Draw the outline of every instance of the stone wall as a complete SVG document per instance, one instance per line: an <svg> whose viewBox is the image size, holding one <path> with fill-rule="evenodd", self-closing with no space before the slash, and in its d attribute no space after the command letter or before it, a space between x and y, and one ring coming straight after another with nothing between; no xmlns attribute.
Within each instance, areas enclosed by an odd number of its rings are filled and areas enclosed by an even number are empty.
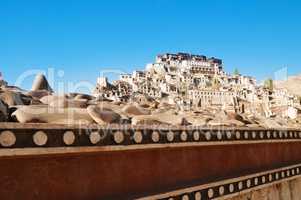
<svg viewBox="0 0 301 200"><path fill-rule="evenodd" d="M299 179L296 179L280 183L264 188L242 195L235 197L229 199L232 200L301 200L301 178L297 178Z"/></svg>

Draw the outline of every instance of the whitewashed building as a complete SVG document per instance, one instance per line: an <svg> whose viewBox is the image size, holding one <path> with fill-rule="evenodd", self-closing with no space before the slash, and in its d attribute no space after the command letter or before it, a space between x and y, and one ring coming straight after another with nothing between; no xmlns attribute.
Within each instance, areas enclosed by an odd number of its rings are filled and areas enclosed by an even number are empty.
<svg viewBox="0 0 301 200"><path fill-rule="evenodd" d="M257 85L256 79L252 77L238 74L228 74L223 71L223 65L222 60L213 57L209 58L202 55L195 55L183 53L172 54L168 53L157 56L154 63L147 64L145 70L134 71L132 74L121 74L119 82L109 84L106 78L99 78L97 82L98 84L95 91L95 95L102 94L111 99L121 98L125 96L131 96L132 93L138 93L147 95L155 99L170 97L170 102L178 102L182 105L197 106L195 107L205 108L209 106L213 106L223 108L229 108L242 112L246 111L256 113L256 109L260 103L265 116L273 116L272 108L276 106L292 106L294 101L295 97L289 94L285 91L279 90L268 91ZM245 109L246 105L253 108Z"/></svg>

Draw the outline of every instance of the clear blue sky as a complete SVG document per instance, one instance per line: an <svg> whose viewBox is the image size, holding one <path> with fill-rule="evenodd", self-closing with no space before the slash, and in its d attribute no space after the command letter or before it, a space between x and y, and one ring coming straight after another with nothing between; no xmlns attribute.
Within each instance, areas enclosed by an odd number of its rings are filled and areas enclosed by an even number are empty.
<svg viewBox="0 0 301 200"><path fill-rule="evenodd" d="M152 62L156 54L167 52L186 52L217 57L223 59L226 71L232 72L235 67L239 68L241 73L254 76L260 79L271 76L276 71L284 67L288 67L289 74L296 74L301 73L301 2L297 0L199 0L98 0L75 1L70 0L32 1L0 0L0 69L9 83L14 84L20 74L29 69L37 69L44 70L51 66L57 70L64 70L64 77L55 79L63 82L86 80L94 83L101 70L114 69L129 72L135 69L143 69L146 63ZM21 84L25 88L30 88L32 79L28 78Z"/></svg>

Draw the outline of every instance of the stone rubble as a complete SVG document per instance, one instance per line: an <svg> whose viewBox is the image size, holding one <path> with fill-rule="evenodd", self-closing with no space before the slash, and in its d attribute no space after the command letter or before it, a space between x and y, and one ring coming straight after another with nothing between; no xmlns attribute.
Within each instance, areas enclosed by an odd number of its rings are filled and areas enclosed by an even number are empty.
<svg viewBox="0 0 301 200"><path fill-rule="evenodd" d="M127 114L127 115L132 117L136 115L150 115L151 113L152 112L148 109L143 107L136 103L132 104L125 105L122 109L122 111Z"/></svg>
<svg viewBox="0 0 301 200"><path fill-rule="evenodd" d="M43 104L39 105L19 106L16 111L12 113L12 115L18 122L23 123L43 123L64 124L89 124L93 122L93 120L89 113L88 113L87 109L68 107L70 108L51 107Z"/></svg>
<svg viewBox="0 0 301 200"><path fill-rule="evenodd" d="M69 108L87 108L88 106L88 100L86 99L69 99L63 98L59 98L49 102L49 104L48 105L52 107Z"/></svg>
<svg viewBox="0 0 301 200"><path fill-rule="evenodd" d="M120 115L109 108L97 105L90 105L89 107L88 105L87 111L91 118L100 125L104 125L112 123L121 123L122 119Z"/></svg>

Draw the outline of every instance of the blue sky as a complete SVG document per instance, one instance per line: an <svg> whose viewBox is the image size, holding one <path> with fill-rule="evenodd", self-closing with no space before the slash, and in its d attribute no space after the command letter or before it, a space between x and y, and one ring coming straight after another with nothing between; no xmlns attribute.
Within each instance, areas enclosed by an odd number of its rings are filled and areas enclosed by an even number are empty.
<svg viewBox="0 0 301 200"><path fill-rule="evenodd" d="M171 52L186 52L217 57L223 59L226 71L231 72L237 67L242 74L254 76L260 80L272 76L274 72L284 67L288 68L289 74L301 74L301 66L300 62L301 54L301 2L297 0L278 1L274 0L152 0L107 0L97 1L90 0L82 1L70 0L32 1L0 0L0 69L9 83L14 84L25 71L33 69L46 70L50 67L55 69L54 82L69 82L88 81L94 84L101 71L105 70L130 72L135 69L143 69L146 63L152 62L158 53ZM22 83L22 87L28 89L31 85L32 77L28 77ZM57 76L58 70L64 70L64 76Z"/></svg>

